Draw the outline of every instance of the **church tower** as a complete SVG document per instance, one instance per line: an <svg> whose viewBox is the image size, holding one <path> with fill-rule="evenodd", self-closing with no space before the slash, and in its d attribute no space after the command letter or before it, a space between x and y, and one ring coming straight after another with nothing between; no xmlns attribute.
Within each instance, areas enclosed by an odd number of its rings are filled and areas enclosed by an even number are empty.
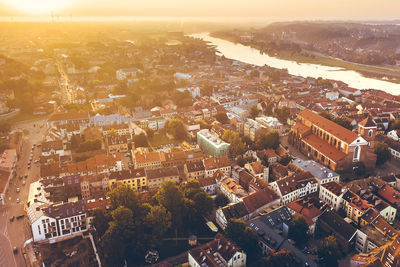
<svg viewBox="0 0 400 267"><path fill-rule="evenodd" d="M361 121L358 125L358 133L366 140L370 143L370 147L374 147L374 142L377 131L377 126L373 120L369 115L368 117Z"/></svg>

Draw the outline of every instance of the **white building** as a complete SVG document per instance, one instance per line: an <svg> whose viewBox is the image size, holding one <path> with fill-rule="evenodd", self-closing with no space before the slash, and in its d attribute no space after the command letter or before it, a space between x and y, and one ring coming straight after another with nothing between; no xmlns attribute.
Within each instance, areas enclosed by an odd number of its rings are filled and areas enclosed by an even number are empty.
<svg viewBox="0 0 400 267"><path fill-rule="evenodd" d="M31 225L34 243L44 241L55 242L61 238L72 237L87 230L86 213L84 201L81 200L76 202L68 203L57 205L51 205L47 207L39 207L43 204L33 203L27 210L28 217Z"/></svg>
<svg viewBox="0 0 400 267"><path fill-rule="evenodd" d="M215 156L221 156L228 155L229 149L230 144L224 141L217 136L213 134L207 129L202 129L204 130L200 130L197 134L197 142L201 149L206 153Z"/></svg>
<svg viewBox="0 0 400 267"><path fill-rule="evenodd" d="M302 173L298 173L293 175L271 183L272 188L280 197L284 205L293 201L297 199L305 196L312 193L317 192L318 188L318 183L316 179L308 172L304 172Z"/></svg>
<svg viewBox="0 0 400 267"><path fill-rule="evenodd" d="M393 130L387 133L388 138L389 137L396 141L400 141L400 130Z"/></svg>
<svg viewBox="0 0 400 267"><path fill-rule="evenodd" d="M215 237L215 239L207 243L195 248L191 249L188 253L188 263L190 267L200 267L211 266L220 267L224 266L231 267L242 267L246 266L246 253L238 247L231 241L221 234L219 232Z"/></svg>
<svg viewBox="0 0 400 267"><path fill-rule="evenodd" d="M120 69L116 71L116 79L120 81L127 79L136 78L137 74L142 72L142 71L136 68L126 68L124 69Z"/></svg>
<svg viewBox="0 0 400 267"><path fill-rule="evenodd" d="M321 201L328 204L337 211L341 206L342 198L343 197L344 189L336 182L331 182L327 183L321 184L319 193L319 197Z"/></svg>

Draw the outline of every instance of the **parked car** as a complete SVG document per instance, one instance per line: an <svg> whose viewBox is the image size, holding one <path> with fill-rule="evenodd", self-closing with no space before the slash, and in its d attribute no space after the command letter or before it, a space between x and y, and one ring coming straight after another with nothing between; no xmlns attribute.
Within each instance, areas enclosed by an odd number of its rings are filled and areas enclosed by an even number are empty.
<svg viewBox="0 0 400 267"><path fill-rule="evenodd" d="M27 183L24 181L22 181L22 185L25 185Z"/></svg>
<svg viewBox="0 0 400 267"><path fill-rule="evenodd" d="M11 216L13 217L10 217L10 222L13 222L15 218L15 216Z"/></svg>
<svg viewBox="0 0 400 267"><path fill-rule="evenodd" d="M22 214L18 216L15 218L18 220L24 218L24 214Z"/></svg>
<svg viewBox="0 0 400 267"><path fill-rule="evenodd" d="M20 199L18 197L16 200L17 203L20 203Z"/></svg>
<svg viewBox="0 0 400 267"><path fill-rule="evenodd" d="M18 188L20 187L16 188L16 192L19 193L20 192L20 188Z"/></svg>
<svg viewBox="0 0 400 267"><path fill-rule="evenodd" d="M13 253L16 254L18 253L18 251L17 247L14 246L13 249Z"/></svg>

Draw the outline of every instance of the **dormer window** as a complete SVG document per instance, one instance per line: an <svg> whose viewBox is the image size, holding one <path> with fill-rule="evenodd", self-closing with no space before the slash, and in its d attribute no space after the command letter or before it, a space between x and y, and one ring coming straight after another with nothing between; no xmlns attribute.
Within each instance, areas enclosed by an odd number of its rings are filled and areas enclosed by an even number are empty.
<svg viewBox="0 0 400 267"><path fill-rule="evenodd" d="M370 138L372 138L373 132L372 128L370 131L369 129L368 136Z"/></svg>

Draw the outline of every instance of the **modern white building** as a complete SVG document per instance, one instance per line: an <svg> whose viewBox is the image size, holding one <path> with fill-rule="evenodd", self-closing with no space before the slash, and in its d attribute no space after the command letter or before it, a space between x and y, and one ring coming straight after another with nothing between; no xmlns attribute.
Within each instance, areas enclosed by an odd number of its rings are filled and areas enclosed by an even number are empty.
<svg viewBox="0 0 400 267"><path fill-rule="evenodd" d="M224 141L217 136L213 134L207 129L202 129L204 130L200 130L197 134L197 142L200 147L203 151L204 152L210 155L217 156L221 156L228 155L229 149L230 144Z"/></svg>
<svg viewBox="0 0 400 267"><path fill-rule="evenodd" d="M28 217L31 225L34 242L44 242L42 241L56 242L61 239L72 237L87 230L86 213L85 205L83 200L68 203L57 205L53 205L41 207L42 204L37 202L32 204L27 210Z"/></svg>

